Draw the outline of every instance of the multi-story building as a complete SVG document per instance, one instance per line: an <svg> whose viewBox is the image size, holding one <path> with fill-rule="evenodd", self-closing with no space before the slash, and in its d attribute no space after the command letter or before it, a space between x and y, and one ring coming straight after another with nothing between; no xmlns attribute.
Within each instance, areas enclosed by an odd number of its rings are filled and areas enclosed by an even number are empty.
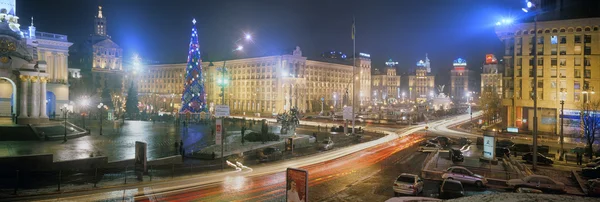
<svg viewBox="0 0 600 202"><path fill-rule="evenodd" d="M468 98L469 86L469 71L467 68L467 61L461 58L454 60L453 65L454 68L451 71L451 84L450 97L454 100L460 102L466 102Z"/></svg>
<svg viewBox="0 0 600 202"><path fill-rule="evenodd" d="M496 27L496 33L505 45L505 53L504 60L505 64L503 92L503 104L506 108L503 117L508 127L517 127L523 130L532 130L534 88L533 77L537 76L538 124L538 131L556 133L559 128L559 124L560 100L565 100L565 134L574 133L578 128L580 105L587 102L594 97L594 88L600 86L600 28L600 18L575 19L538 22L536 31L533 23L525 23L509 25L500 25ZM533 63L537 63L537 75L533 74ZM533 41L533 36L537 31L537 40ZM533 46L537 46L537 52L533 53ZM537 53L537 61L532 60Z"/></svg>
<svg viewBox="0 0 600 202"><path fill-rule="evenodd" d="M501 72L499 70L499 66L497 58L492 54L487 54L482 68L481 79L481 87L480 96L489 93L493 93L501 97L502 95L502 82L503 80Z"/></svg>
<svg viewBox="0 0 600 202"><path fill-rule="evenodd" d="M414 75L409 75L409 97L411 101L415 101L417 103L423 103L434 97L434 93L435 77L429 74L430 68L430 62L427 56L425 61L421 60L417 63L417 67Z"/></svg>
<svg viewBox="0 0 600 202"><path fill-rule="evenodd" d="M80 44L71 51L72 57L71 66L81 69L81 75L85 81L85 85L76 86L76 88L83 88L76 91L84 94L78 96L89 96L93 97L98 101L111 106L116 104L114 97L123 95L125 83L124 82L125 73L123 67L123 50L112 40L107 31L107 18L103 14L101 5L99 8L94 20L94 32L87 40Z"/></svg>
<svg viewBox="0 0 600 202"><path fill-rule="evenodd" d="M233 113L279 113L295 107L304 112L321 112L321 101L327 109L323 111L329 111L334 108L341 108L346 102L349 106L351 101L342 99L352 92L352 60L310 60L302 56L302 52L298 46L291 54L230 60L226 61L202 62L205 85L209 109L214 110L215 105L223 103L230 106ZM150 99L139 99L142 104L154 106L168 110L178 110L185 76L186 63L176 64L148 65L139 77L138 88L138 94L149 94ZM366 53L356 59L356 98L359 99L359 93L364 93L362 97L364 103L368 103L370 99L370 82L371 62ZM223 77L228 85L224 89L224 100L221 96L221 88L219 84ZM224 65L226 70L224 74L221 70ZM173 97L173 107L169 106ZM356 106L360 104L357 99Z"/></svg>
<svg viewBox="0 0 600 202"><path fill-rule="evenodd" d="M378 103L388 103L390 99L397 100L401 94L400 91L400 80L401 80L400 76L396 74L396 70L395 66L398 62L394 62L390 59L386 64L387 67L383 71L375 71L371 78L372 82L371 91L372 89L372 96L373 102Z"/></svg>
<svg viewBox="0 0 600 202"><path fill-rule="evenodd" d="M49 116L61 113L56 111L64 104L69 103L68 65L67 61L69 48L72 44L67 39L66 35L55 34L37 31L31 18L31 26L26 30L20 30L19 19L16 14L16 2L12 0L2 0L0 4L0 45L2 49L0 59L0 116L18 116L18 124L34 124L48 121Z"/></svg>

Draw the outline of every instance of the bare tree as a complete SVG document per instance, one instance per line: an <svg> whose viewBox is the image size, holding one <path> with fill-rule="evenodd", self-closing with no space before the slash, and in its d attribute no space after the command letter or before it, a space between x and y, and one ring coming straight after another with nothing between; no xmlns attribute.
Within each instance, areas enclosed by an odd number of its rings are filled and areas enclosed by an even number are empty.
<svg viewBox="0 0 600 202"><path fill-rule="evenodd" d="M588 148L586 149L589 157L591 160L593 153L593 144L595 141L597 132L600 132L600 98L595 100L591 100L586 103L582 103L580 107L581 111L581 117L583 129L583 133L586 140L587 146Z"/></svg>
<svg viewBox="0 0 600 202"><path fill-rule="evenodd" d="M487 123L491 124L496 121L497 116L500 112L501 107L502 108L501 104L501 100L494 88L488 86L483 89L480 100L479 99L479 104L482 109L484 113L484 118L489 122Z"/></svg>

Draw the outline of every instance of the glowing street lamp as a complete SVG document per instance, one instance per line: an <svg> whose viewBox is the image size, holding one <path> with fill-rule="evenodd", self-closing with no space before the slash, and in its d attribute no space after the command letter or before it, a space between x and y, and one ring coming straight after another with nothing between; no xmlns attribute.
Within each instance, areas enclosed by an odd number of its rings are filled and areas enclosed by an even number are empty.
<svg viewBox="0 0 600 202"><path fill-rule="evenodd" d="M74 112L73 111L73 106L69 104L65 104L59 109L63 112L64 118L64 142L68 141L67 140L66 136L67 134L67 119L68 113Z"/></svg>
<svg viewBox="0 0 600 202"><path fill-rule="evenodd" d="M102 121L103 118L102 117L102 109L105 108L103 109L108 109L108 106L107 106L102 103L101 103L96 107L99 109L100 119L100 135L104 135L102 133L103 126L102 128L103 125L102 124L103 119Z"/></svg>

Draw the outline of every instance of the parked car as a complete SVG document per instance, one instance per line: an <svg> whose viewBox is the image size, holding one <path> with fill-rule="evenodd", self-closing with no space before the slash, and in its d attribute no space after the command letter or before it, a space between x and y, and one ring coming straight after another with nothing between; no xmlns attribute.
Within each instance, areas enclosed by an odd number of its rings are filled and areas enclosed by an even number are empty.
<svg viewBox="0 0 600 202"><path fill-rule="evenodd" d="M426 142L422 144L421 145L418 150L418 151L423 152L429 152L434 151L440 149L440 146L436 144L428 142Z"/></svg>
<svg viewBox="0 0 600 202"><path fill-rule="evenodd" d="M329 150L333 148L334 144L334 143L330 138L326 140L321 141L320 148L323 150Z"/></svg>
<svg viewBox="0 0 600 202"><path fill-rule="evenodd" d="M507 181L507 185L511 188L516 189L523 187L528 188L538 189L545 193L564 193L566 192L564 183L556 181L549 177L540 175L532 175L519 179L512 179Z"/></svg>
<svg viewBox="0 0 600 202"><path fill-rule="evenodd" d="M495 153L496 157L510 157L510 149L503 147L496 147Z"/></svg>
<svg viewBox="0 0 600 202"><path fill-rule="evenodd" d="M422 179L416 175L413 174L403 173L402 174L398 176L393 185L394 195L397 196L400 194L415 195L417 195L423 191L424 184Z"/></svg>
<svg viewBox="0 0 600 202"><path fill-rule="evenodd" d="M539 163L540 163L544 164L549 165L553 164L553 160L539 153L538 152L537 161ZM532 163L533 161L533 153L527 153L522 156L522 160L524 160L529 163Z"/></svg>
<svg viewBox="0 0 600 202"><path fill-rule="evenodd" d="M471 140L465 137L462 137L457 140L457 141L459 145L469 145L473 142Z"/></svg>
<svg viewBox="0 0 600 202"><path fill-rule="evenodd" d="M443 199L452 199L462 197L464 196L464 190L461 182L456 180L449 179L445 179L439 189L439 194L438 198Z"/></svg>
<svg viewBox="0 0 600 202"><path fill-rule="evenodd" d="M500 140L496 142L496 147L511 147L516 144L510 140Z"/></svg>
<svg viewBox="0 0 600 202"><path fill-rule="evenodd" d="M586 186L588 190L587 196L600 196L600 179L592 179L587 181Z"/></svg>
<svg viewBox="0 0 600 202"><path fill-rule="evenodd" d="M525 153L531 152L532 150L532 146L528 144L514 144L513 146L509 147L512 152Z"/></svg>
<svg viewBox="0 0 600 202"><path fill-rule="evenodd" d="M600 166L598 166L591 168L587 167L582 169L582 175L585 177L593 179L598 178L600 178Z"/></svg>
<svg viewBox="0 0 600 202"><path fill-rule="evenodd" d="M473 184L477 186L478 187L482 187L486 186L488 182L486 178L480 175L475 174L466 168L465 167L457 166L450 166L442 176L443 179L451 179L459 181L464 184Z"/></svg>
<svg viewBox="0 0 600 202"><path fill-rule="evenodd" d="M455 162L460 162L464 161L464 157L461 151L457 149L451 149L449 150L449 154L450 156L452 161Z"/></svg>
<svg viewBox="0 0 600 202"><path fill-rule="evenodd" d="M530 188L520 187L521 188L517 188L515 192L518 193L544 193L541 190L537 189Z"/></svg>
<svg viewBox="0 0 600 202"><path fill-rule="evenodd" d="M280 149L273 147L268 147L263 149L258 153L259 161L261 162L265 162L277 160L280 160L283 156L282 151L281 153Z"/></svg>

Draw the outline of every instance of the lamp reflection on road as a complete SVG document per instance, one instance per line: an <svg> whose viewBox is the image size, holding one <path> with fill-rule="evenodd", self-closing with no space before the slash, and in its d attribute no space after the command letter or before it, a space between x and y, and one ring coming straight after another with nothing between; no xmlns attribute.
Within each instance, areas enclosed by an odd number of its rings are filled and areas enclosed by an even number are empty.
<svg viewBox="0 0 600 202"><path fill-rule="evenodd" d="M250 184L246 184L248 183L248 179L246 177L242 176L226 176L223 182L223 186L225 193L233 191L233 192L242 191L246 189L252 185Z"/></svg>

